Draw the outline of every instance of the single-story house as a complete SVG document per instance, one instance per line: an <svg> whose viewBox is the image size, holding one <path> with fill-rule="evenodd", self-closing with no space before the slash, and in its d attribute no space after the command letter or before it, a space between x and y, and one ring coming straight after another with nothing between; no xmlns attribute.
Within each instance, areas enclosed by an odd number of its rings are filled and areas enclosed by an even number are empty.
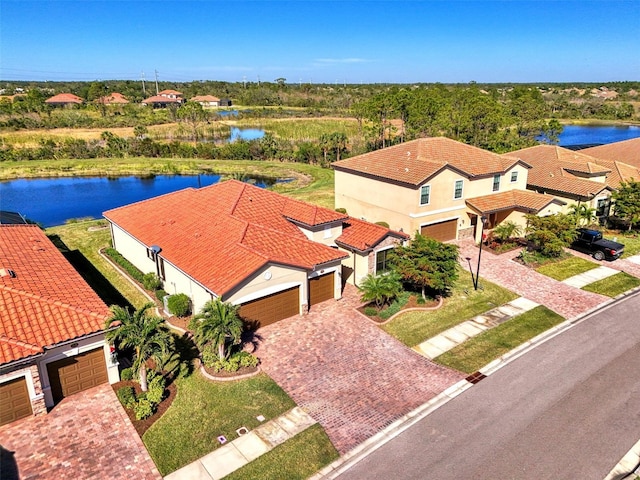
<svg viewBox="0 0 640 480"><path fill-rule="evenodd" d="M161 279L168 294L185 293L190 297L194 311L198 312L207 301L217 298L241 306L240 315L263 326L291 316L304 314L317 303L341 297L343 283L355 283L367 274L375 272L378 254L407 239L406 235L381 226L355 220L344 214L296 200L235 180L230 180L200 189L190 188L108 211L103 214L109 222L114 248L144 273L155 272Z"/></svg>
<svg viewBox="0 0 640 480"><path fill-rule="evenodd" d="M220 106L220 98L210 95L203 95L201 96L196 96L191 99L192 102L196 102L203 106L212 107L216 107Z"/></svg>
<svg viewBox="0 0 640 480"><path fill-rule="evenodd" d="M82 98L70 93L60 93L44 101L48 105L55 106L59 106L80 105L84 102Z"/></svg>
<svg viewBox="0 0 640 480"><path fill-rule="evenodd" d="M165 108L171 105L181 105L185 101L182 93L177 91L168 89L160 92L156 95L150 97L146 99L141 102L142 105L150 105L156 108Z"/></svg>
<svg viewBox="0 0 640 480"><path fill-rule="evenodd" d="M479 241L481 233L481 218L485 218L485 228L492 229L502 221L509 220L525 226L524 213L543 215L556 213L562 208L562 202L555 200L552 196L526 193L527 175L530 165L517 156L497 154L443 137L419 139L332 163L335 173L335 207L345 209L350 216L374 222L383 221L388 223L392 229L412 234L416 232L443 241L472 237Z"/></svg>
<svg viewBox="0 0 640 480"><path fill-rule="evenodd" d="M75 393L106 382L113 383L119 381L118 366L104 337L103 324L110 314L109 309L37 225L0 225L0 425L9 423L24 417L43 414L61 400Z"/></svg>
<svg viewBox="0 0 640 480"><path fill-rule="evenodd" d="M96 103L100 104L109 105L122 105L130 103L123 95L117 92L114 92L110 94L96 99Z"/></svg>

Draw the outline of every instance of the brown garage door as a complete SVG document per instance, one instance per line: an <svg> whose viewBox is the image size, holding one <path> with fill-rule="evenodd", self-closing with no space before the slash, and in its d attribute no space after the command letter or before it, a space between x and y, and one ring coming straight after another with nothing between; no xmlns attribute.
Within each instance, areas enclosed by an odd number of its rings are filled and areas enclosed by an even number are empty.
<svg viewBox="0 0 640 480"><path fill-rule="evenodd" d="M76 356L50 363L47 367L54 402L58 402L64 398L79 392L107 382L108 380L106 365L103 349L99 348Z"/></svg>
<svg viewBox="0 0 640 480"><path fill-rule="evenodd" d="M239 313L244 320L250 322L257 322L257 326L262 327L276 322L283 319L299 314L300 306L299 287L294 287L283 291L242 304Z"/></svg>
<svg viewBox="0 0 640 480"><path fill-rule="evenodd" d="M27 387L26 380L24 376L10 381L0 384L0 425L4 425L25 417L32 415L32 410Z"/></svg>
<svg viewBox="0 0 640 480"><path fill-rule="evenodd" d="M334 299L334 272L310 279L309 280L309 305L311 306L330 299Z"/></svg>
<svg viewBox="0 0 640 480"><path fill-rule="evenodd" d="M440 241L456 240L457 223L457 219L437 223L421 227L421 234Z"/></svg>

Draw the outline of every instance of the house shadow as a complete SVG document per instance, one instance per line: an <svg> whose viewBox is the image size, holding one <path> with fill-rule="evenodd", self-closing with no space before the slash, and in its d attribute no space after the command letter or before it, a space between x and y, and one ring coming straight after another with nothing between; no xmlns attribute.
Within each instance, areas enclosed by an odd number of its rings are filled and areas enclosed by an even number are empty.
<svg viewBox="0 0 640 480"><path fill-rule="evenodd" d="M117 305L133 309L133 305L125 298L79 250L70 250L58 235L50 235L49 238L60 251L66 259L104 302L106 305Z"/></svg>
<svg viewBox="0 0 640 480"><path fill-rule="evenodd" d="M1 445L0 446L0 477L4 480L20 480L19 471L15 457L15 452L8 450Z"/></svg>

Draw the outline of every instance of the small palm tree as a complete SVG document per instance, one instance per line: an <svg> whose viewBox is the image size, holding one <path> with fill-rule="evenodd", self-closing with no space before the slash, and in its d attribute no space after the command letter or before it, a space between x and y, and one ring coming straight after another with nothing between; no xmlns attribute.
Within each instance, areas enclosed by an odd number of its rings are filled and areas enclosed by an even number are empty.
<svg viewBox="0 0 640 480"><path fill-rule="evenodd" d="M195 316L193 320L194 334L195 340L201 350L207 343L212 343L218 350L218 356L221 361L227 358L227 344L236 345L240 343L242 333L244 326L242 319L238 315L238 311L239 307L216 299L208 302L204 305L200 313Z"/></svg>
<svg viewBox="0 0 640 480"><path fill-rule="evenodd" d="M399 295L402 290L401 278L399 274L393 271L386 274L374 276L370 274L366 276L358 288L362 293L361 297L362 301L369 302L373 301L379 309L385 304L389 303Z"/></svg>
<svg viewBox="0 0 640 480"><path fill-rule="evenodd" d="M515 236L520 236L522 233L522 229L519 225L512 221L505 221L497 225L493 230L493 235L497 238L502 242L504 242Z"/></svg>
<svg viewBox="0 0 640 480"><path fill-rule="evenodd" d="M125 348L130 347L134 349L134 356L132 368L138 373L141 390L147 392L147 361L152 359L159 363L167 356L171 343L171 335L162 317L149 315L148 311L154 304L148 303L132 314L128 309L115 305L111 307L112 316L105 321L106 338L112 345L116 343Z"/></svg>

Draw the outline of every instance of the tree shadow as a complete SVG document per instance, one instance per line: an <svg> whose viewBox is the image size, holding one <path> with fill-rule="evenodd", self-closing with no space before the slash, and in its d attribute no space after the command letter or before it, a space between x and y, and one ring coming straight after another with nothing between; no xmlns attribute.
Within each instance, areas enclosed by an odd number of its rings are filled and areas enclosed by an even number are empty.
<svg viewBox="0 0 640 480"><path fill-rule="evenodd" d="M167 372L166 376L169 383L179 377L188 377L193 373L195 360L199 357L199 352L190 335L186 333L182 335L173 334L173 349L171 354L164 363L163 368Z"/></svg>
<svg viewBox="0 0 640 480"><path fill-rule="evenodd" d="M261 335L256 332L260 326L259 321L255 320L251 320L243 319L245 325L245 329L242 334L241 339L241 347L243 350L249 347L251 348L250 353L255 353L263 339Z"/></svg>
<svg viewBox="0 0 640 480"><path fill-rule="evenodd" d="M20 480L19 471L15 457L15 452L10 451L6 449L0 444L0 475L3 480Z"/></svg>
<svg viewBox="0 0 640 480"><path fill-rule="evenodd" d="M102 274L79 250L70 250L58 235L50 235L49 238L52 242L61 252L67 260L97 294L107 305L118 305L124 307L133 308L133 306Z"/></svg>

